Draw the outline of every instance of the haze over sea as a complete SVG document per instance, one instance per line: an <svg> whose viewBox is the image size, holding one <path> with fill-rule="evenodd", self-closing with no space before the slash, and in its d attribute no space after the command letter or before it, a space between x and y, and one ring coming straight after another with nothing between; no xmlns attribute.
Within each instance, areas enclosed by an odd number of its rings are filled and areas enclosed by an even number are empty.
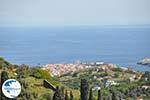
<svg viewBox="0 0 150 100"><path fill-rule="evenodd" d="M141 59L146 57L150 57L150 26L139 27L141 26L135 27L129 27L131 26L125 27L120 26L114 27L100 27L96 26L90 27L85 27L61 27L39 28L0 28L0 56L8 60L12 63L17 64L27 64L32 66L40 64L57 63L70 63L74 62L78 60L83 61L99 61L117 64L123 67L131 67L137 70L144 71L150 71L150 67L146 66L139 65L135 64Z"/></svg>

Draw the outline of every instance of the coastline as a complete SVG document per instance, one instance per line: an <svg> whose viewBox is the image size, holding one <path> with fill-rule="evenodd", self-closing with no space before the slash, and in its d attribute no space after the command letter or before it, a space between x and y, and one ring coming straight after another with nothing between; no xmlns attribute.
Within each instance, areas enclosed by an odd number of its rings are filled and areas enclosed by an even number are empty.
<svg viewBox="0 0 150 100"><path fill-rule="evenodd" d="M100 62L94 63L96 62L86 63L66 64L49 64L45 65L45 67L46 68L50 68L49 73L47 69L41 69L44 68L44 67L38 67L32 68L27 65L14 65L5 60L5 59L1 58L0 61L1 73L7 73L10 78L14 78L18 80L23 84L25 84L26 87L24 92L22 93L28 93L28 91L31 91L30 94L34 95L35 93L41 95L41 98L46 98L44 94L52 95L56 92L55 91L51 92L47 89L47 85L45 85L45 80L51 85L49 86L54 86L65 87L67 90L72 91L75 97L79 97L80 95L79 90L80 92L80 83L82 79L87 79L90 86L91 87L93 87L93 93L97 92L97 90L101 89L103 94L103 96L109 96L112 94L111 93L108 89L108 88L113 87L117 90L113 90L116 91L117 95L121 93L123 95L125 95L121 98L129 98L127 97L134 98L139 97L138 94L144 94L146 93L140 90L142 90L150 89L150 87L147 83L150 79L150 73L148 72L141 72L135 71L129 68L124 68L120 67L115 64ZM126 92L130 90L131 88L133 91L128 92L128 94L134 94L133 96L127 95L126 96ZM143 97L144 99L149 97L150 96ZM141 91L134 91L134 90L138 90L137 89ZM106 90L107 94L105 94L104 95ZM96 96L98 95L93 95ZM21 98L23 97L18 97Z"/></svg>
<svg viewBox="0 0 150 100"><path fill-rule="evenodd" d="M87 62L89 63L81 62L83 63L78 63L72 64L74 63L60 64L47 64L43 66L42 67L43 70L47 70L50 74L51 72L51 76L60 76L64 74L67 74L68 73L77 71L82 70L93 68L95 68L99 70L101 70L105 72L112 72L114 68L119 68L124 71L125 71L129 70L133 72L137 72L137 71L129 67L128 68L119 66L115 64L110 63L98 62Z"/></svg>

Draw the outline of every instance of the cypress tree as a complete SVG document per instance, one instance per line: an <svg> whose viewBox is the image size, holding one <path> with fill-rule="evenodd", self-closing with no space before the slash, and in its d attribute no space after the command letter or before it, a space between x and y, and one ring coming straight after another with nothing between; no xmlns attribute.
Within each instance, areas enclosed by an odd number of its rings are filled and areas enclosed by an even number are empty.
<svg viewBox="0 0 150 100"><path fill-rule="evenodd" d="M70 100L74 100L74 98L71 90L70 92Z"/></svg>
<svg viewBox="0 0 150 100"><path fill-rule="evenodd" d="M0 85L1 89L0 97L1 95L0 99L3 100L8 100L10 99L6 98L2 92L2 85L8 78L9 80L8 73L6 71L2 71L1 74L1 87Z"/></svg>
<svg viewBox="0 0 150 100"><path fill-rule="evenodd" d="M1 74L1 84L3 84L8 78L9 80L8 73L6 71L2 71Z"/></svg>
<svg viewBox="0 0 150 100"><path fill-rule="evenodd" d="M103 99L104 100L106 100L104 96Z"/></svg>
<svg viewBox="0 0 150 100"><path fill-rule="evenodd" d="M117 98L114 92L112 92L112 100L117 100Z"/></svg>
<svg viewBox="0 0 150 100"><path fill-rule="evenodd" d="M62 95L65 95L64 90L65 89L62 85L61 90Z"/></svg>
<svg viewBox="0 0 150 100"><path fill-rule="evenodd" d="M90 88L89 99L89 100L93 100L93 97L92 88Z"/></svg>
<svg viewBox="0 0 150 100"><path fill-rule="evenodd" d="M66 89L65 96L65 100L69 100L68 94Z"/></svg>
<svg viewBox="0 0 150 100"><path fill-rule="evenodd" d="M98 96L97 100L102 100L102 94L100 88L98 91Z"/></svg>
<svg viewBox="0 0 150 100"><path fill-rule="evenodd" d="M106 100L111 100L110 96L108 96L107 95Z"/></svg>
<svg viewBox="0 0 150 100"><path fill-rule="evenodd" d="M86 79L81 79L80 92L81 96L80 94L80 99L83 100L88 100L88 84Z"/></svg>

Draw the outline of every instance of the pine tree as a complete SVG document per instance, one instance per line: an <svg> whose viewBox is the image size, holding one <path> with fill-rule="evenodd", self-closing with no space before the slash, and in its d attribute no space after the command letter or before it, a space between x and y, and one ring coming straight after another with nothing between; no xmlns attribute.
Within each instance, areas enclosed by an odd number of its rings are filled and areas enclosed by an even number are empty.
<svg viewBox="0 0 150 100"><path fill-rule="evenodd" d="M93 100L93 97L92 88L90 88L89 99L89 100Z"/></svg>
<svg viewBox="0 0 150 100"><path fill-rule="evenodd" d="M80 92L81 96L80 94L81 97L79 98L82 100L88 100L88 84L86 79L81 79Z"/></svg>
<svg viewBox="0 0 150 100"><path fill-rule="evenodd" d="M102 100L102 94L100 88L98 91L98 96L97 100Z"/></svg>
<svg viewBox="0 0 150 100"><path fill-rule="evenodd" d="M70 92L70 100L74 100L74 98L71 90Z"/></svg>

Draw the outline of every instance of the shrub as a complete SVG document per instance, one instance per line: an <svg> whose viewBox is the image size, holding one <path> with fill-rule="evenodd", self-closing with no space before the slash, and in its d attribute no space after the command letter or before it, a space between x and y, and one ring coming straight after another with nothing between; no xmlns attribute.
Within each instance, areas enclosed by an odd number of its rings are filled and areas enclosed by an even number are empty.
<svg viewBox="0 0 150 100"><path fill-rule="evenodd" d="M4 68L8 68L9 64L10 66L11 64L2 58L0 56L0 69Z"/></svg>
<svg viewBox="0 0 150 100"><path fill-rule="evenodd" d="M117 78L119 77L119 73L114 73L114 77Z"/></svg>
<svg viewBox="0 0 150 100"><path fill-rule="evenodd" d="M48 71L40 69L41 68L32 68L31 71L31 76L36 78L39 79L45 79L49 81L50 83L54 84L58 84L58 82L52 78L50 74L49 75Z"/></svg>
<svg viewBox="0 0 150 100"><path fill-rule="evenodd" d="M47 79L51 78L50 74L45 70L43 70L39 68L32 68L31 72L31 76L32 76L39 79Z"/></svg>
<svg viewBox="0 0 150 100"><path fill-rule="evenodd" d="M25 78L29 75L30 71L28 66L23 64L24 65L20 65L16 70L17 76L19 78Z"/></svg>

